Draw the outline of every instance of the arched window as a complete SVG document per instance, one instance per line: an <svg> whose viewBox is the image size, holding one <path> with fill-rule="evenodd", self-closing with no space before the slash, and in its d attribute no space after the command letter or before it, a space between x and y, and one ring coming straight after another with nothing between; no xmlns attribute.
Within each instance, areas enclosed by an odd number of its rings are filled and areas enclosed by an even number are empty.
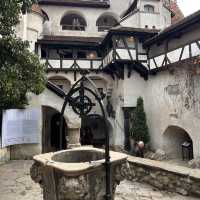
<svg viewBox="0 0 200 200"><path fill-rule="evenodd" d="M150 5L144 5L144 11L150 13L154 13L154 6Z"/></svg>
<svg viewBox="0 0 200 200"><path fill-rule="evenodd" d="M62 30L71 30L80 31L84 31L86 26L87 26L86 20L83 17L76 13L69 13L67 14L62 18L60 23L62 27Z"/></svg>
<svg viewBox="0 0 200 200"><path fill-rule="evenodd" d="M98 25L98 31L103 31L108 30L118 24L118 21L112 16L108 14L105 14L107 15L100 16L97 21L96 24L97 27Z"/></svg>

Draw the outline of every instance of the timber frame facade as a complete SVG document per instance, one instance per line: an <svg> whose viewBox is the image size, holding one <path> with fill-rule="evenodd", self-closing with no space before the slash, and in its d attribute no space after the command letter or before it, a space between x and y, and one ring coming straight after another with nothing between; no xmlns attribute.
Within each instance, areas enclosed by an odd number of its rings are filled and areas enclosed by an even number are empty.
<svg viewBox="0 0 200 200"><path fill-rule="evenodd" d="M124 67L126 66L128 70L127 76L130 77L133 70L137 71L146 81L149 74L155 74L155 72L165 69L171 64L196 57L200 55L200 29L199 24L200 20L200 12L197 12L176 24L171 26L158 34L159 30L150 30L146 29L117 26L109 30L107 34L104 38L100 37L98 38L88 37L56 36L45 36L36 43L36 52L41 56L42 62L46 64L47 68L47 72L57 72L61 71L66 73L70 71L74 72L74 79L75 81L77 72L84 70L108 73L114 80L116 76L119 80L124 78ZM51 51L56 51L57 56L51 56ZM69 55L65 57L62 53L68 51ZM89 56L85 53L89 51Z"/></svg>
<svg viewBox="0 0 200 200"><path fill-rule="evenodd" d="M169 27L156 36L152 38L144 43L144 47L147 49L148 53L149 68L150 72L156 72L167 68L168 66L178 62L180 62L198 57L200 54L200 25L199 27L200 19L200 11L197 12L185 18L176 24Z"/></svg>

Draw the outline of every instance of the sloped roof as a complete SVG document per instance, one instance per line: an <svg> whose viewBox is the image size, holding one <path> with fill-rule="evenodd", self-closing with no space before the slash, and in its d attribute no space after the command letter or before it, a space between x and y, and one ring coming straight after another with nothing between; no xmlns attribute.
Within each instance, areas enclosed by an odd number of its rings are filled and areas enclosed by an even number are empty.
<svg viewBox="0 0 200 200"><path fill-rule="evenodd" d="M88 7L105 8L109 8L110 6L109 0L102 1L100 0L38 0L38 3L42 5L51 5L68 6L73 6L84 7Z"/></svg>
<svg viewBox="0 0 200 200"><path fill-rule="evenodd" d="M66 44L77 45L84 45L97 46L102 42L103 38L99 37L88 37L72 36L44 36L43 38L38 40L38 43L43 44L58 44L62 45Z"/></svg>
<svg viewBox="0 0 200 200"><path fill-rule="evenodd" d="M134 11L137 6L138 0L133 0L133 2L132 3L126 11L122 13L121 18L121 19L128 16L130 13Z"/></svg>
<svg viewBox="0 0 200 200"><path fill-rule="evenodd" d="M192 26L196 23L200 23L200 10L190 15L189 16L184 18L176 23L170 26L162 31L157 35L145 42L144 46L149 46L155 43L165 39L168 37L173 36L175 34L179 33L180 31L184 31L191 26Z"/></svg>

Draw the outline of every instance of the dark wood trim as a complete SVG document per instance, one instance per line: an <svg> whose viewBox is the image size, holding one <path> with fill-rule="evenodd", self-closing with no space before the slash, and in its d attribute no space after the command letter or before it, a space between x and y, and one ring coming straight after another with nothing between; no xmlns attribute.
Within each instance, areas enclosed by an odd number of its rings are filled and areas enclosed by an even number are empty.
<svg viewBox="0 0 200 200"><path fill-rule="evenodd" d="M192 26L194 26L194 24L198 24L199 23L200 11L198 11L193 14L186 17L175 24L167 28L161 33L149 40L145 43L145 46L150 46L156 43L157 42L164 40L171 37L172 38L174 37L181 32L185 32Z"/></svg>
<svg viewBox="0 0 200 200"><path fill-rule="evenodd" d="M192 58L192 48L190 43L189 46L189 58Z"/></svg>
<svg viewBox="0 0 200 200"><path fill-rule="evenodd" d="M139 58L138 54L138 50L139 52L138 47L138 40L135 40L136 53L136 59L138 62L138 56Z"/></svg>
<svg viewBox="0 0 200 200"><path fill-rule="evenodd" d="M200 45L199 41L196 41L196 43L199 49L200 49Z"/></svg>
<svg viewBox="0 0 200 200"><path fill-rule="evenodd" d="M186 44L178 46L174 48L170 49L168 49L167 54L171 52L182 48L190 44L194 43L198 43L199 40L200 42L199 38L198 40L194 39L196 40L193 40L189 42L186 43ZM158 57L164 54L164 52L163 52L159 54L157 54L150 58L157 57Z"/></svg>
<svg viewBox="0 0 200 200"><path fill-rule="evenodd" d="M167 60L170 65L171 63L171 62L169 58L167 56L166 58L166 62Z"/></svg>
<svg viewBox="0 0 200 200"><path fill-rule="evenodd" d="M85 0L87 1L75 0L77 1L69 0L58 0L60 1L54 0L39 0L38 4L39 3L41 5L48 5L65 6L81 7L85 7L100 8L110 8L110 4L108 0L108 2L104 1L93 1Z"/></svg>
<svg viewBox="0 0 200 200"><path fill-rule="evenodd" d="M162 66L166 65L167 61L167 57L166 59L167 55L165 55L165 56L162 63L161 67L164 67Z"/></svg>
<svg viewBox="0 0 200 200"><path fill-rule="evenodd" d="M155 58L153 58L153 61L156 67L157 69L158 67L158 66L155 60Z"/></svg>
<svg viewBox="0 0 200 200"><path fill-rule="evenodd" d="M133 61L133 59L132 55L130 51L127 43L125 37L122 37L122 40L127 50L131 60Z"/></svg>
<svg viewBox="0 0 200 200"><path fill-rule="evenodd" d="M138 59L139 62L143 62L147 63L148 61L148 59Z"/></svg>
<svg viewBox="0 0 200 200"><path fill-rule="evenodd" d="M147 53L138 53L138 55L146 55L147 57Z"/></svg>
<svg viewBox="0 0 200 200"><path fill-rule="evenodd" d="M186 46L182 47L181 54L180 53L179 61L183 60L182 59L183 54L185 47Z"/></svg>

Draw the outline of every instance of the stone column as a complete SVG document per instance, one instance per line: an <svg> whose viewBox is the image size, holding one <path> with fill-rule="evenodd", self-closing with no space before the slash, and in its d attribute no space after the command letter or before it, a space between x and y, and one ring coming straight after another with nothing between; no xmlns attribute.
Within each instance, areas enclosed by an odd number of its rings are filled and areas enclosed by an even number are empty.
<svg viewBox="0 0 200 200"><path fill-rule="evenodd" d="M80 141L80 128L76 128L78 127L74 128L69 128L68 131L67 141L68 143L68 148L72 148L79 147L81 146Z"/></svg>

